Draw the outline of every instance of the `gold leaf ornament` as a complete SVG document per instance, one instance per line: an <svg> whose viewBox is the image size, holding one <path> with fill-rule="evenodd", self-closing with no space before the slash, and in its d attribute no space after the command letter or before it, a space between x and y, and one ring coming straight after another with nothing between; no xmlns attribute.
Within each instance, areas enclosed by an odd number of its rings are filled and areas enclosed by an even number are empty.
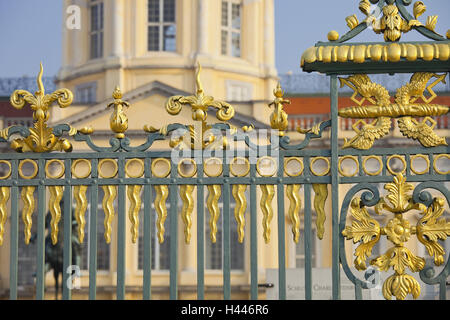
<svg viewBox="0 0 450 320"><path fill-rule="evenodd" d="M395 275L397 274L391 276L384 282L382 290L384 298L391 301L392 296L395 296L397 300L404 300L408 294L412 294L413 298L416 299L420 296L421 291L419 283L415 279L415 278L409 275Z"/></svg>
<svg viewBox="0 0 450 320"><path fill-rule="evenodd" d="M349 16L345 19L349 28L352 30L357 26L359 25L359 21L356 15L354 14L355 15Z"/></svg>
<svg viewBox="0 0 450 320"><path fill-rule="evenodd" d="M362 207L360 198L356 197L351 201L351 214L356 221L352 222L351 226L346 226L342 233L347 239L353 239L353 243L361 242L355 252L356 259L354 261L355 267L359 270L366 270L366 259L371 256L373 246L380 240L381 230L379 224L375 219L371 218L366 208Z"/></svg>
<svg viewBox="0 0 450 320"><path fill-rule="evenodd" d="M422 1L417 1L414 3L413 12L414 16L416 19L420 16L426 11L426 7Z"/></svg>

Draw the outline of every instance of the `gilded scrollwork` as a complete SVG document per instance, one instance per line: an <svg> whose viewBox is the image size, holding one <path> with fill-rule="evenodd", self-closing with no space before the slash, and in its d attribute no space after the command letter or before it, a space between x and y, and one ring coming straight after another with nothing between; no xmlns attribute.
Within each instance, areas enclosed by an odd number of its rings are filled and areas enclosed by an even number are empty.
<svg viewBox="0 0 450 320"><path fill-rule="evenodd" d="M10 102L13 107L17 109L21 109L28 103L33 111L33 127L28 129L30 134L24 138L17 138L11 142L11 148L19 152L39 152L37 153L56 151L64 151L68 152L72 151L72 145L67 139L61 138L55 135L54 128L49 128L47 122L49 119L49 109L52 103L56 101L60 108L67 108L73 101L73 93L67 89L59 89L50 94L45 94L45 90L42 82L43 68L41 63L39 73L37 79L37 84L38 90L33 94L25 90L18 90L14 91L10 98ZM10 129L6 128L1 134L3 138L8 137ZM76 130L69 126L69 135L76 135Z"/></svg>
<svg viewBox="0 0 450 320"><path fill-rule="evenodd" d="M196 74L196 94L191 96L183 96L179 95L170 97L167 101L165 107L167 112L172 115L176 115L180 113L183 106L188 104L192 110L192 119L197 122L201 122L201 125L190 125L186 126L188 130L190 141L185 143L183 136L171 140L169 145L173 148L177 147L181 148L204 149L217 141L215 136L206 134L208 130L212 129L211 125L207 124L208 109L211 107L217 109L216 118L221 121L228 121L234 117L235 113L234 107L227 102L216 100L211 96L205 94L200 78L201 66L199 62ZM152 127L147 126L143 129L149 132L155 132L156 129ZM226 140L222 142L226 144Z"/></svg>
<svg viewBox="0 0 450 320"><path fill-rule="evenodd" d="M429 255L433 257L435 265L443 265L445 252L439 240L445 241L450 234L450 223L445 218L441 218L444 210L444 200L436 197L429 206L415 202L411 194L413 187L400 172L394 177L393 182L385 185L388 195L380 199L375 206L375 213L381 215L385 211L395 214L393 218L389 219L385 226L381 227L377 220L371 217L365 206L359 197L353 198L350 211L354 220L351 225L344 228L342 235L347 239L353 239L353 243L360 243L354 253L356 257L354 264L357 270L365 270L367 259L371 256L374 245L379 241L381 236L385 236L394 246L390 248L383 254L371 260L370 264L376 267L381 271L387 271L392 267L394 273L383 284L382 291L385 298L390 300L393 296L400 300L404 300L408 294L412 294L413 298L417 299L420 294L420 285L415 278L405 273L407 269L417 273L425 268L425 259L416 255L404 245L415 235L420 242L425 245ZM422 217L414 227L406 216L412 210L420 210Z"/></svg>
<svg viewBox="0 0 450 320"><path fill-rule="evenodd" d="M431 16L427 17L425 24L421 23L418 19L426 10L425 4L421 1L415 1L413 8L413 16L409 15L404 7L405 5L409 5L411 1L403 2L403 4L394 1L376 0L363 0L359 2L359 10L367 17L360 23L356 15L349 16L345 19L350 29L352 30L361 25L365 28L370 27L375 33L384 35L384 40L387 42L399 41L402 35L420 27L426 28L427 30L431 31L434 36L440 38L444 38L436 33L435 30L438 16ZM379 3L376 7L371 5Z"/></svg>
<svg viewBox="0 0 450 320"><path fill-rule="evenodd" d="M398 89L394 98L394 103L391 103L391 98L387 89L380 85L372 82L366 74L358 74L345 78L340 78L341 86L347 85L355 91L350 99L359 105L339 110L338 115L345 118L376 118L369 123L361 119L356 122L352 127L356 134L353 138L344 140L343 148L352 147L356 149L366 150L371 148L376 140L386 136L391 128L391 119L396 118L400 131L404 136L418 141L425 147L432 147L442 145L447 145L446 138L437 136L434 130L436 123L431 117L444 115L449 112L449 106L430 104L436 95L432 89L437 83L445 81L446 74L441 75L425 72L419 72L412 76L410 82ZM426 90L432 95L428 99L424 95ZM425 117L420 123L414 117ZM366 99L371 105L362 105ZM428 84L431 78L437 79L429 85ZM419 98L423 100L423 103L415 103ZM355 99L358 94L363 98L360 100Z"/></svg>

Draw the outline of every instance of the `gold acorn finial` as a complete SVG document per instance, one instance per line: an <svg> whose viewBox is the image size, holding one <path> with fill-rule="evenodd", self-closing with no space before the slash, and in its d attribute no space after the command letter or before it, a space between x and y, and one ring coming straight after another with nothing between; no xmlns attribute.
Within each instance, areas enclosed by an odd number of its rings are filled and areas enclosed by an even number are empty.
<svg viewBox="0 0 450 320"><path fill-rule="evenodd" d="M274 110L271 115L270 120L271 128L279 130L279 135L282 136L284 135L284 131L288 128L288 123L287 119L288 117L286 113L283 109L284 104L290 104L289 100L283 98L285 92L282 88L280 82L278 82L277 86L274 90L273 93L275 97L274 101L269 104L269 107L273 106Z"/></svg>
<svg viewBox="0 0 450 320"><path fill-rule="evenodd" d="M115 99L121 99L123 95L119 87L120 86L116 86L113 92L112 98L113 97Z"/></svg>
<svg viewBox="0 0 450 320"><path fill-rule="evenodd" d="M129 103L121 100L123 95L119 87L117 85L113 92L112 96L115 100L106 107L108 108L112 106L114 107L114 111L111 116L110 121L110 126L112 131L116 133L116 138L121 139L125 137L125 133L128 128L128 118L124 112L123 107L129 107Z"/></svg>

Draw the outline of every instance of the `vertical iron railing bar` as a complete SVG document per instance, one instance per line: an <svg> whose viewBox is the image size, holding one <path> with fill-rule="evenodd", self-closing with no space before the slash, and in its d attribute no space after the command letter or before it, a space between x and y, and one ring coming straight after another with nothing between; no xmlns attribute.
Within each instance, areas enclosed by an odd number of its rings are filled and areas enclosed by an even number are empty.
<svg viewBox="0 0 450 320"><path fill-rule="evenodd" d="M311 248L312 238L312 234L311 227L312 229L311 208L311 184L307 182L304 186L304 239L305 261L305 300L312 300L312 252Z"/></svg>
<svg viewBox="0 0 450 320"><path fill-rule="evenodd" d="M258 230L257 225L257 207L256 203L257 199L256 190L256 184L252 183L250 186L250 244L250 274L251 294L250 296L251 300L258 300L258 256L257 252L258 248L258 239L257 234ZM250 177L256 177L256 164L251 164L250 169Z"/></svg>
<svg viewBox="0 0 450 320"><path fill-rule="evenodd" d="M286 263L285 240L285 221L284 198L284 186L283 182L284 168L284 155L280 152L279 159L279 165L277 174L278 178L277 187L277 215L278 237L278 267L279 289L279 300L286 300Z"/></svg>
<svg viewBox="0 0 450 320"><path fill-rule="evenodd" d="M387 168L387 157L388 156L384 155L382 157L382 176L386 176Z"/></svg>
<svg viewBox="0 0 450 320"><path fill-rule="evenodd" d="M357 158L358 160L358 175L361 177L365 176L364 175L363 164L363 160L361 155L359 154Z"/></svg>
<svg viewBox="0 0 450 320"><path fill-rule="evenodd" d="M197 300L204 300L204 281L205 259L205 240L204 201L204 184L203 186L204 167L203 163L199 163L201 164L197 164L197 176L198 180L197 187Z"/></svg>
<svg viewBox="0 0 450 320"><path fill-rule="evenodd" d="M124 300L126 292L125 284L126 280L126 197L126 185L121 182L118 186L118 212L117 235L117 286L116 290L117 300ZM118 175L119 181L125 177L125 161L124 157L118 157Z"/></svg>
<svg viewBox="0 0 450 320"><path fill-rule="evenodd" d="M306 155L303 159L304 169L304 173L302 174L306 177L306 181L304 184L304 237L305 259L305 267L304 265L305 273L305 300L312 300L312 256L310 243L312 242L311 227L312 222L311 213L311 185L309 182L313 177L311 170L311 157Z"/></svg>
<svg viewBox="0 0 450 320"><path fill-rule="evenodd" d="M363 299L362 292L362 288L360 284L360 282L356 282L354 285L355 291L355 300L361 300Z"/></svg>
<svg viewBox="0 0 450 320"><path fill-rule="evenodd" d="M434 175L436 174L434 168L433 162L434 154L430 153L428 156L428 157L430 164L429 169L429 173L430 175Z"/></svg>
<svg viewBox="0 0 450 320"><path fill-rule="evenodd" d="M144 161L144 173L146 182L144 186L144 219L143 242L144 240L143 249L143 300L151 300L151 270L152 252L151 243L153 226L152 215L152 185L148 182L151 182L151 158L146 158Z"/></svg>
<svg viewBox="0 0 450 320"><path fill-rule="evenodd" d="M63 218L64 224L63 229L64 233L63 240L63 270L62 275L63 300L69 300L72 298L71 291L68 282L69 277L71 277L73 270L68 268L72 265L72 188L70 183L71 171L71 159L64 159L65 173L65 184L63 194L64 205L63 210ZM68 270L72 270L69 275Z"/></svg>
<svg viewBox="0 0 450 320"><path fill-rule="evenodd" d="M97 261L97 244L98 240L97 234L98 196L98 172L97 167L98 163L98 159L92 159L91 164L91 176L92 182L90 188L90 202L89 225L89 300L96 300L96 289Z"/></svg>
<svg viewBox="0 0 450 320"><path fill-rule="evenodd" d="M223 244L223 266L222 264L223 272L223 290L224 300L230 300L231 294L231 290L230 271L231 267L230 242L230 185L229 181L230 173L229 164L227 163L226 152L224 152L223 165L223 174L224 180L222 196L223 205L222 208L223 209L222 220L223 228L222 226Z"/></svg>
<svg viewBox="0 0 450 320"><path fill-rule="evenodd" d="M411 171L410 156L409 154L405 154L406 167L405 170L406 177L409 178L411 175Z"/></svg>
<svg viewBox="0 0 450 320"><path fill-rule="evenodd" d="M339 232L339 187L338 164L338 153L339 149L338 142L338 79L336 74L332 74L330 77L330 98L331 128L331 162L332 188L332 298L335 300L340 300L341 293L340 292L340 272L339 249L339 243L340 239Z"/></svg>
<svg viewBox="0 0 450 320"><path fill-rule="evenodd" d="M11 207L10 238L10 282L9 284L10 288L10 292L9 292L11 300L16 300L18 296L17 294L18 276L18 252L19 218L18 204L19 200L19 187L17 186L18 174L18 160L11 160L11 171L12 169L11 178L13 181L13 185L11 188Z"/></svg>
<svg viewBox="0 0 450 320"><path fill-rule="evenodd" d="M45 300L45 218L46 214L45 209L45 186L43 182L45 181L45 159L38 159L38 177L39 181L38 190L38 210L37 233L37 259L36 264L37 268L36 279L36 300Z"/></svg>
<svg viewBox="0 0 450 320"><path fill-rule="evenodd" d="M447 300L447 294L446 296L447 289L446 278L442 278L439 284L439 299L442 300Z"/></svg>
<svg viewBox="0 0 450 320"><path fill-rule="evenodd" d="M169 187L170 211L170 278L170 299L175 301L178 297L178 185L176 184L177 170L177 165L173 162L171 162L171 168L170 172L171 182L172 182Z"/></svg>

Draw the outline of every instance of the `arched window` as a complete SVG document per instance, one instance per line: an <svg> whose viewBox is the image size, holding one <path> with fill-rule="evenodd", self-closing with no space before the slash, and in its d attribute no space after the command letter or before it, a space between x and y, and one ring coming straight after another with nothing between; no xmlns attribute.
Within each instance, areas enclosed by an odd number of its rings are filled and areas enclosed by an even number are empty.
<svg viewBox="0 0 450 320"><path fill-rule="evenodd" d="M175 0L148 0L148 51L163 51L176 52L176 7Z"/></svg>

